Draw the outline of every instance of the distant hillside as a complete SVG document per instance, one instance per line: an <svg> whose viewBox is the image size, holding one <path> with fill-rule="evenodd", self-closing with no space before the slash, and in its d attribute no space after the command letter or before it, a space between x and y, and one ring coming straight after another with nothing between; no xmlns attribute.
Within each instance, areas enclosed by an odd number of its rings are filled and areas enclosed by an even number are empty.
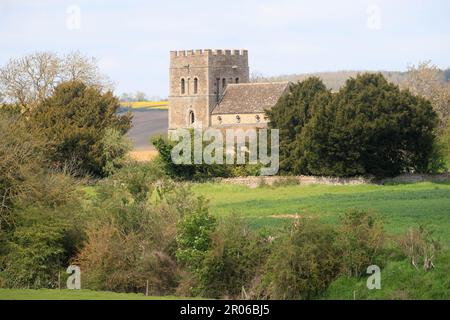
<svg viewBox="0 0 450 320"><path fill-rule="evenodd" d="M274 81L290 81L295 82L304 80L309 77L315 76L321 78L327 87L335 91L336 91L345 84L346 80L351 77L355 77L358 73L373 72L380 72L391 82L396 84L400 84L406 79L408 72L388 71L339 71L335 72L325 72L305 74L300 74L284 75L273 77L262 77L260 76L253 79L253 81L257 82ZM441 70L441 79L442 83L450 81L450 68L445 70Z"/></svg>

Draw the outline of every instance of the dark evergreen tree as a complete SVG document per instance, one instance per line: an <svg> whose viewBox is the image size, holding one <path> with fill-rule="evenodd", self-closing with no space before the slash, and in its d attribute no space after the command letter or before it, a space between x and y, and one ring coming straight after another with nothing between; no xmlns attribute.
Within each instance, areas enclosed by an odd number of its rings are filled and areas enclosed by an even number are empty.
<svg viewBox="0 0 450 320"><path fill-rule="evenodd" d="M301 82L291 85L288 93L281 97L277 104L270 110L266 112L270 120L269 127L280 130L280 169L283 173L296 171L296 163L298 159L297 155L294 151L298 149L299 137L303 128L310 120L314 112L314 106L318 104L317 101L319 97L322 102L330 98L331 94L321 80L317 77L313 77Z"/></svg>
<svg viewBox="0 0 450 320"><path fill-rule="evenodd" d="M363 74L349 80L329 104L321 106L304 129L300 137L299 166L304 173L319 175L348 176L361 175L374 175L378 177L392 176L405 172L427 172L433 151L433 146L435 139L434 131L437 125L437 117L429 101L413 95L408 90L401 90L395 85L388 83L381 74Z"/></svg>
<svg viewBox="0 0 450 320"><path fill-rule="evenodd" d="M117 115L119 103L117 98L113 96L112 92L103 93L95 87L89 87L80 82L67 82L59 85L55 90L52 96L40 103L30 115L30 125L35 130L42 131L50 142L50 146L47 151L47 155L53 166L57 167L70 163L81 172L97 175L104 175L105 159L104 155L103 138L107 129L115 129L123 135L131 128L131 115Z"/></svg>

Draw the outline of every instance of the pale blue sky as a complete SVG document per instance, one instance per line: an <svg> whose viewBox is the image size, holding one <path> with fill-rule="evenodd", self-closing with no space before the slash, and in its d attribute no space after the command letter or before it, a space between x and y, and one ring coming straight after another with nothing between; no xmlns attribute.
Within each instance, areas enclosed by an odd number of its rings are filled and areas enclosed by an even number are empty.
<svg viewBox="0 0 450 320"><path fill-rule="evenodd" d="M345 70L405 70L408 64L430 59L439 66L445 68L450 66L450 0L355 0L333 1L317 0L313 1L287 0L188 0L131 1L101 0L71 1L59 0L0 0L0 65L6 63L8 59L36 51L48 50L60 53L76 50L98 58L103 72L110 76L116 84L116 93L141 90L150 95L167 96L169 51L179 49L214 48L221 49L249 49L250 69L268 75ZM77 10L70 6L80 9L80 19L77 21Z"/></svg>

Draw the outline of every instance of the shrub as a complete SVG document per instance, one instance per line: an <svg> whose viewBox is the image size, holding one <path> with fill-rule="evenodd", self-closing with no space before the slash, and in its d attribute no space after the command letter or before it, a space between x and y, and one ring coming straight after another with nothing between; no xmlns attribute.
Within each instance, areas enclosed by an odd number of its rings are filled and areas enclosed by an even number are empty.
<svg viewBox="0 0 450 320"><path fill-rule="evenodd" d="M0 212L0 231L12 225L14 221L11 212L13 208L13 203L21 196L40 189L40 178L43 174L44 160L43 153L46 147L46 141L40 136L38 132L32 133L28 130L22 118L3 113L0 113Z"/></svg>
<svg viewBox="0 0 450 320"><path fill-rule="evenodd" d="M1 274L7 287L18 288L53 288L58 287L58 273L69 265L69 259L75 252L82 240L80 227L81 221L77 219L76 214L71 207L52 209L40 207L22 209L18 216L15 228L7 237L5 252L1 259L2 270Z"/></svg>
<svg viewBox="0 0 450 320"><path fill-rule="evenodd" d="M408 258L413 266L418 269L421 264L424 271L428 271L433 268L435 259L441 248L441 244L439 242L434 236L432 231L423 226L419 226L418 228L410 228L407 233L398 240L399 244L403 252Z"/></svg>
<svg viewBox="0 0 450 320"><path fill-rule="evenodd" d="M227 297L236 298L250 298L253 294L252 289L253 280L260 276L263 266L270 251L270 245L265 237L252 231L246 224L241 217L233 215L219 223L217 229L212 235L212 242L211 247L205 255L203 260L201 269L198 275L198 290L201 295L206 297L219 298Z"/></svg>
<svg viewBox="0 0 450 320"><path fill-rule="evenodd" d="M342 267L342 272L350 277L353 276L358 277L365 272L370 265L381 265L380 254L383 249L385 237L381 217L373 212L360 210L351 210L345 214L341 219L341 224L340 231L337 242L341 251Z"/></svg>
<svg viewBox="0 0 450 320"><path fill-rule="evenodd" d="M201 274L202 264L206 254L212 245L212 234L216 228L216 219L210 215L207 208L204 203L200 202L198 208L192 212L184 215L178 223L177 228L177 246L178 244L176 255L179 262L190 270L193 274L197 275Z"/></svg>
<svg viewBox="0 0 450 320"><path fill-rule="evenodd" d="M156 295L172 293L177 283L177 267L174 259L162 248L158 249L158 244L154 244L142 234L136 231L123 232L120 227L112 223L108 223L100 226L91 225L87 232L87 240L86 244L74 261L81 269L83 273L83 287L92 289L125 292L145 292L148 280L150 294Z"/></svg>
<svg viewBox="0 0 450 320"><path fill-rule="evenodd" d="M132 146L131 141L124 137L124 135L116 129L112 128L106 128L104 134L99 143L100 152L100 161L103 165L102 172L106 175L110 175L112 174L125 165L126 157L127 153L132 150Z"/></svg>
<svg viewBox="0 0 450 320"><path fill-rule="evenodd" d="M248 160L245 164L226 164L224 159L224 164L208 164L204 163L200 164L175 164L172 160L171 153L176 143L168 140L162 137L154 137L151 142L159 152L159 159L164 169L165 174L174 179L197 180L201 181L204 180L217 177L224 177L254 176L259 175L260 169L260 164L248 164ZM191 133L192 140L191 155L191 159L194 159L193 134ZM204 147L208 145L208 142L204 142Z"/></svg>
<svg viewBox="0 0 450 320"><path fill-rule="evenodd" d="M277 243L273 250L268 262L266 271L259 288L259 298L282 299L310 299L316 297L325 290L328 286L339 274L341 266L340 252L335 243L337 235L337 231L330 226L313 221L299 220L290 230L289 235Z"/></svg>
<svg viewBox="0 0 450 320"><path fill-rule="evenodd" d="M181 276L176 257L177 244L176 240L177 230L177 223L182 217L201 212L204 205L203 201L194 197L187 187L181 184L176 184L160 177L152 171L151 167L143 166L127 166L102 183L96 198L89 208L90 213L86 244L74 260L82 270L87 288L99 290L106 290L132 292L144 292L148 280L150 294L160 295L165 294L173 294Z"/></svg>

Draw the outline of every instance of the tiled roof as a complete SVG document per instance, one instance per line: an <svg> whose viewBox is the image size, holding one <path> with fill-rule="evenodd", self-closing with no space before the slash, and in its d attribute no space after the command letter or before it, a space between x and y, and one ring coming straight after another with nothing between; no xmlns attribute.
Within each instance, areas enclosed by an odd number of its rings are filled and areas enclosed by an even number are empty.
<svg viewBox="0 0 450 320"><path fill-rule="evenodd" d="M289 82L275 82L273 83L254 83L232 84L228 85L221 99L212 112L212 114L227 114L250 113L260 113L267 109L269 109L275 105L283 94L287 89L289 85Z"/></svg>

